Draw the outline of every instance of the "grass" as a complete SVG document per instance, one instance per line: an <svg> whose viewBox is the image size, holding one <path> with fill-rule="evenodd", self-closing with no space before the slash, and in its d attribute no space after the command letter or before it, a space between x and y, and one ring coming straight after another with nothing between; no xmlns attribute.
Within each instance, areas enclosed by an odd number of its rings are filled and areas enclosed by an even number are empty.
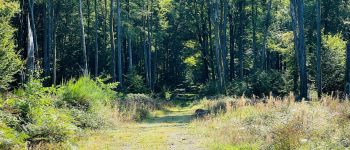
<svg viewBox="0 0 350 150"><path fill-rule="evenodd" d="M331 98L326 96L321 101L301 102L294 102L294 97L290 96L283 99L273 98L267 98L265 103L244 98L237 99L235 98L223 98L213 101L207 100L201 101L211 112L215 112L216 105L225 106L226 113L215 113L205 119L196 120L190 125L197 128L193 131L202 133L207 145L211 149L303 149L344 149L349 148L350 144L350 119L349 121L350 107L349 102Z"/></svg>

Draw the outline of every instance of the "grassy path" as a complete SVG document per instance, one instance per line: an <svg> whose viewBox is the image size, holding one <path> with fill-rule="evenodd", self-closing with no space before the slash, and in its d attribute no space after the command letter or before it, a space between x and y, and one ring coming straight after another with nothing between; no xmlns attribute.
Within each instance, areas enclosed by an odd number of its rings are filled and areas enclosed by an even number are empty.
<svg viewBox="0 0 350 150"><path fill-rule="evenodd" d="M106 150L110 150L114 149L119 150L141 150L139 149L156 150L158 149L163 150L204 150L203 144L199 138L200 136L195 134L192 132L195 127L189 125L192 119L193 109L187 108L176 109L170 110L160 115L156 115L156 117L151 118L141 123L135 123L123 125L114 130L107 130L92 132L90 136L77 143L80 149L99 150L101 149Z"/></svg>

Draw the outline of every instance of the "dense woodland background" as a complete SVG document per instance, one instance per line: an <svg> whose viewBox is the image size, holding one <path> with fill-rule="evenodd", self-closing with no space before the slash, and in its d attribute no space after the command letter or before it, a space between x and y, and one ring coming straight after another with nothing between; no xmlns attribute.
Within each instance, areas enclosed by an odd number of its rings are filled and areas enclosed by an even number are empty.
<svg viewBox="0 0 350 150"><path fill-rule="evenodd" d="M346 68L346 42L349 48L349 3L345 0L304 1L284 0L275 1L269 0L252 0L248 1L240 0L192 0L188 1L164 0L123 1L119 0L56 1L52 0L42 1L18 1L19 6L14 5L17 13L8 23L16 29L12 39L16 46L12 48L20 55L20 59L25 61L25 70L15 77L16 83L25 82L25 77L36 71L44 70L40 77L46 78L45 85L58 84L71 78L87 74L93 77L111 75L111 81L118 81L120 90L131 92L159 92L194 85L202 85L208 92L240 95L244 94L249 95L269 95L269 91L276 95L287 94L291 91L306 98L310 90L327 93L335 91L346 91L350 76ZM2 4L11 3L3 0ZM2 15L14 15L6 13Z"/></svg>
<svg viewBox="0 0 350 150"><path fill-rule="evenodd" d="M171 143L176 140L167 138L171 135L187 135L185 129L197 130L201 134L200 138L188 136L187 141L208 139L201 146L226 149L344 149L350 148L350 104L347 100L350 93L350 1L346 0L136 0L0 0L0 149L70 149L106 146L109 141L113 145L131 143L123 138L116 140L110 137L130 137L136 149L144 148L156 143L166 147L169 142L160 140L168 139ZM152 131L162 130L161 135ZM155 141L143 143L145 139ZM113 129L121 129L117 134ZM170 125L165 128L157 128L165 125ZM184 138L178 137L182 143Z"/></svg>

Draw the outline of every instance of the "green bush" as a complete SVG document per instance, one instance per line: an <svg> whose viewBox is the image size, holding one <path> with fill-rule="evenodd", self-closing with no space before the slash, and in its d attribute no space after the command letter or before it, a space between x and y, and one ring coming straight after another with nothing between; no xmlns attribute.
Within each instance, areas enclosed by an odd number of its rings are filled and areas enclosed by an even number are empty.
<svg viewBox="0 0 350 150"><path fill-rule="evenodd" d="M78 109L71 109L71 114L74 119L74 123L76 126L85 129L83 128L97 129L105 125L104 118L97 113L95 112L90 112L88 113Z"/></svg>
<svg viewBox="0 0 350 150"><path fill-rule="evenodd" d="M1 114L0 122L4 122L8 126L20 133L24 133L28 136L24 139L29 142L29 146L34 146L38 144L47 143L56 143L65 142L70 140L72 134L75 132L76 128L72 122L73 121L69 114L67 110L61 109L56 108L54 104L55 100L54 100L53 96L56 92L55 88L49 87L43 87L40 80L31 79L27 84L23 85L23 88L15 91L15 95L9 96L6 101L3 102L1 109L5 112Z"/></svg>
<svg viewBox="0 0 350 150"><path fill-rule="evenodd" d="M133 70L126 75L125 85L126 89L125 89L127 93L146 93L148 91L146 86L145 86L143 77L137 74L138 73L134 70Z"/></svg>
<svg viewBox="0 0 350 150"><path fill-rule="evenodd" d="M0 90L3 90L8 88L10 82L14 81L13 75L17 73L21 68L22 62L20 59L19 55L14 51L15 47L15 43L13 39L13 35L15 31L15 29L10 25L11 19L19 10L19 6L17 2L12 2L8 1L0 0L0 53Z"/></svg>
<svg viewBox="0 0 350 150"><path fill-rule="evenodd" d="M64 105L68 107L68 108L72 108L79 109L85 111L90 111L92 112L96 110L104 105L108 104L116 97L116 93L111 89L116 87L116 84L105 84L104 85L103 80L99 79L96 81L92 80L88 77L81 77L76 81L72 79L66 84L61 87L59 96L62 101L57 103L59 104L57 105Z"/></svg>
<svg viewBox="0 0 350 150"><path fill-rule="evenodd" d="M27 137L27 135L23 133L20 133L13 129L9 127L4 123L0 121L0 149L5 149L3 150L10 149L25 149L25 140Z"/></svg>

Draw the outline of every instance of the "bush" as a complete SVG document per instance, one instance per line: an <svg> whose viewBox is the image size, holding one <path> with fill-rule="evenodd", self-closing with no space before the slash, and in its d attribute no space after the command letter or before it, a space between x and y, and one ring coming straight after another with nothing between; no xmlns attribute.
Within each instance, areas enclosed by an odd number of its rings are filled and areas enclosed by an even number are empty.
<svg viewBox="0 0 350 150"><path fill-rule="evenodd" d="M81 77L76 81L72 79L66 84L60 88L60 93L59 95L61 102L58 102L58 105L64 105L68 107L68 108L72 108L79 109L85 111L92 111L90 112L96 111L96 110L104 105L108 104L116 97L116 93L111 89L116 87L116 84L105 84L104 85L103 80L99 79L96 81L91 80L89 77Z"/></svg>
<svg viewBox="0 0 350 150"><path fill-rule="evenodd" d="M13 129L9 127L4 123L0 121L0 149L5 149L3 150L10 149L24 149L25 147L25 140L27 137L27 135L23 133L20 133Z"/></svg>
<svg viewBox="0 0 350 150"><path fill-rule="evenodd" d="M138 73L134 70L133 70L126 75L125 85L126 89L125 89L127 93L147 93L148 91L146 86L145 86L143 77L137 74Z"/></svg>
<svg viewBox="0 0 350 150"><path fill-rule="evenodd" d="M17 2L12 2L8 1L0 0L0 34L0 90L4 90L8 88L10 82L14 81L13 75L17 73L21 68L22 62L20 59L19 55L14 51L15 47L16 47L13 39L13 35L15 31L15 29L10 26L11 19L19 10L19 6Z"/></svg>
<svg viewBox="0 0 350 150"><path fill-rule="evenodd" d="M71 136L75 131L76 127L72 123L72 119L69 114L67 110L59 109L55 107L54 102L53 96L56 92L55 88L48 87L50 88L42 87L41 80L31 79L27 84L23 85L23 88L15 91L15 95L11 95L7 100L3 102L1 109L5 112L1 114L0 122L6 123L7 126L20 133L24 133L29 136L23 138L29 142L30 147L38 144L45 143L57 143L64 142L70 140Z"/></svg>
<svg viewBox="0 0 350 150"><path fill-rule="evenodd" d="M141 121L149 116L150 112L150 111L154 110L159 109L161 108L159 103L158 102L147 95L143 94L127 94L123 99L119 101L119 111L129 120Z"/></svg>

